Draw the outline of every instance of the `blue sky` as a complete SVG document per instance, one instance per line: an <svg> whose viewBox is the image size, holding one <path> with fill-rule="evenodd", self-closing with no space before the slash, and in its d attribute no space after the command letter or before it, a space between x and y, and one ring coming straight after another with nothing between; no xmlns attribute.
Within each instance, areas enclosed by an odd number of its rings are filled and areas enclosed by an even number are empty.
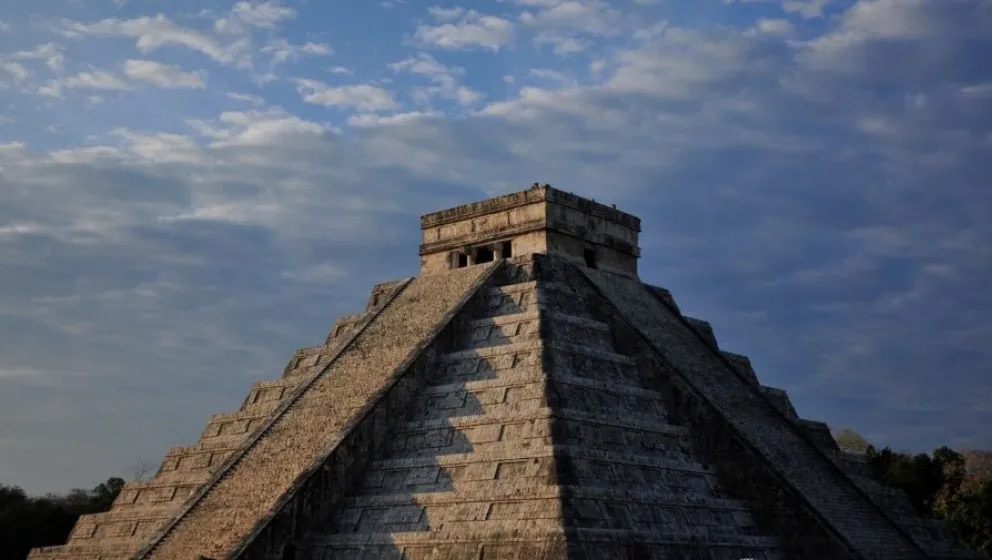
<svg viewBox="0 0 992 560"><path fill-rule="evenodd" d="M925 452L944 444L992 449L992 292L992 25L992 0L512 0L447 3L415 0L284 3L121 0L4 2L0 16L0 481L38 493L92 485L141 461L158 462L169 446L194 443L210 414L236 409L252 381L277 378L294 348L320 343L336 316L360 310L373 283L416 273L419 214L543 182L632 211L643 219L641 277L671 290L686 313L711 321L723 348L750 356L763 383L788 389L801 415L858 430L879 444Z"/></svg>

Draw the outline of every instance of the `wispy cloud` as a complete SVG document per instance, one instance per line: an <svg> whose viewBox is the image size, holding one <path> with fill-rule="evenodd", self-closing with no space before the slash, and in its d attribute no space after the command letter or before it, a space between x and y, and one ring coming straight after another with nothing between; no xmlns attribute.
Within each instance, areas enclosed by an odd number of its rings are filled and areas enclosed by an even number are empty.
<svg viewBox="0 0 992 560"><path fill-rule="evenodd" d="M513 24L505 18L483 14L473 10L442 10L434 9L432 14L438 23L434 25L420 23L414 34L415 40L424 45L448 49L483 48L496 51L513 40Z"/></svg>
<svg viewBox="0 0 992 560"><path fill-rule="evenodd" d="M414 95L420 103L429 104L432 97L436 96L455 101L462 105L473 105L482 98L482 94L459 83L457 76L464 74L464 68L449 68L441 64L429 54L421 53L420 54L389 65L394 72L407 72L429 78L433 85L429 87L414 90Z"/></svg>
<svg viewBox="0 0 992 560"><path fill-rule="evenodd" d="M124 63L124 73L130 78L166 88L200 88L204 87L205 72L201 70L187 72L178 66L165 64L149 60L129 59Z"/></svg>
<svg viewBox="0 0 992 560"><path fill-rule="evenodd" d="M340 86L332 86L316 80L298 80L298 89L305 102L330 107L338 107L353 108L365 111L389 110L399 107L391 92L386 89L366 84L360 84Z"/></svg>
<svg viewBox="0 0 992 560"><path fill-rule="evenodd" d="M260 51L271 56L273 63L277 64L281 63L304 56L324 56L333 54L333 51L329 45L325 43L320 43L308 42L298 45L294 45L283 39L270 40Z"/></svg>
<svg viewBox="0 0 992 560"><path fill-rule="evenodd" d="M179 25L163 14L123 20L112 18L90 23L64 20L59 32L67 38L74 39L97 35L130 37L136 39L136 46L143 53L151 52L166 46L179 46L199 52L220 63L246 65L250 64L247 51L249 44L241 38L224 42L219 39L200 31Z"/></svg>

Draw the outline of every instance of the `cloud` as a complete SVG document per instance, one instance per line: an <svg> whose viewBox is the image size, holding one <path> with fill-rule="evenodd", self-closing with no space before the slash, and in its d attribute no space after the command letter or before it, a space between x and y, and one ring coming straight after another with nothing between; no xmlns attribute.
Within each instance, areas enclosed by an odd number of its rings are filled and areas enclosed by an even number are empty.
<svg viewBox="0 0 992 560"><path fill-rule="evenodd" d="M619 25L620 13L611 7L608 3L597 0L568 0L540 3L541 9L535 12L524 11L519 15L519 19L524 25L546 29L555 29L599 35L610 35L621 31Z"/></svg>
<svg viewBox="0 0 992 560"><path fill-rule="evenodd" d="M420 54L389 65L394 72L406 72L428 77L434 85L426 88L414 90L414 94L423 104L429 104L432 97L436 96L455 101L461 105L473 105L482 98L482 94L459 83L457 76L464 74L464 68L449 68L436 61L431 55L424 53Z"/></svg>
<svg viewBox="0 0 992 560"><path fill-rule="evenodd" d="M466 9L461 7L444 8L437 6L428 7L428 12L435 20L443 22L448 21L454 21L459 19L466 13Z"/></svg>
<svg viewBox="0 0 992 560"><path fill-rule="evenodd" d="M546 68L533 68L528 71L528 75L541 80L548 81L563 87L571 87L577 85L574 79L559 71Z"/></svg>
<svg viewBox="0 0 992 560"><path fill-rule="evenodd" d="M0 67L10 75L17 84L24 81L30 76L30 72L21 64L17 62L10 61L1 63L0 62Z"/></svg>
<svg viewBox="0 0 992 560"><path fill-rule="evenodd" d="M63 49L60 45L53 43L45 43L30 49L16 51L1 57L10 60L45 60L45 64L50 70L58 72L62 70L64 66L64 60Z"/></svg>
<svg viewBox="0 0 992 560"><path fill-rule="evenodd" d="M591 37L625 34L631 27L619 11L606 2L597 0L505 0L526 8L518 15L518 19L523 26L534 33L533 41L538 47L550 45L554 54L564 56L580 53L588 49L592 44Z"/></svg>
<svg viewBox="0 0 992 560"><path fill-rule="evenodd" d="M276 26L281 21L295 18L297 14L295 9L280 5L274 2L268 1L257 3L243 1L239 1L233 7L231 11L232 16L238 20L252 26L266 29L270 29Z"/></svg>
<svg viewBox="0 0 992 560"><path fill-rule="evenodd" d="M823 17L824 12L828 5L836 3L836 0L722 0L724 4L740 3L745 4L768 4L772 3L777 4L785 13L798 14L805 19L815 19Z"/></svg>
<svg viewBox="0 0 992 560"><path fill-rule="evenodd" d="M12 26L8 23L2 20L0 20L0 32L5 32L10 31L11 27Z"/></svg>
<svg viewBox="0 0 992 560"><path fill-rule="evenodd" d="M205 72L201 70L189 72L184 72L180 66L163 64L155 61L135 59L128 59L124 65L124 73L130 78L166 88L203 88Z"/></svg>
<svg viewBox="0 0 992 560"><path fill-rule="evenodd" d="M311 80L302 79L297 82L299 92L305 102L330 107L338 107L353 108L365 111L391 110L397 108L398 105L391 92L385 89L366 84L338 86L330 86L322 82Z"/></svg>
<svg viewBox="0 0 992 560"><path fill-rule="evenodd" d="M283 39L276 39L271 41L261 49L262 52L270 55L274 64L278 64L307 55L318 56L324 56L333 54L333 51L327 43L319 43L307 42L301 45L294 45Z"/></svg>
<svg viewBox="0 0 992 560"><path fill-rule="evenodd" d="M132 85L120 77L108 72L100 70L89 72L81 72L63 79L51 81L47 86L43 86L40 90L41 94L60 98L64 89L83 90L87 89L121 91L133 89Z"/></svg>
<svg viewBox="0 0 992 560"><path fill-rule="evenodd" d="M789 36L793 34L795 30L795 26L790 21L783 19L779 19L759 18L750 32L755 34L781 36Z"/></svg>
<svg viewBox="0 0 992 560"><path fill-rule="evenodd" d="M834 0L788 0L782 3L782 9L788 13L797 13L806 19L810 19L822 17L824 9Z"/></svg>
<svg viewBox="0 0 992 560"><path fill-rule="evenodd" d="M189 123L203 136L211 140L210 146L216 148L236 146L255 146L280 143L291 144L298 141L314 141L324 136L326 130L323 125L302 119L277 108L262 111L226 111L220 114L215 122L190 119Z"/></svg>
<svg viewBox="0 0 992 560"><path fill-rule="evenodd" d="M463 49L477 47L497 51L513 39L513 24L509 20L496 16L482 14L473 10L458 11L457 19L452 19L452 11L439 12L436 8L432 14L442 23L434 26L423 24L418 25L413 38L421 44L447 49Z"/></svg>
<svg viewBox="0 0 992 560"><path fill-rule="evenodd" d="M229 92L224 95L229 98L238 101L246 102L256 106L261 105L265 103L264 99L259 96L255 95L236 92Z"/></svg>
<svg viewBox="0 0 992 560"><path fill-rule="evenodd" d="M205 71L184 72L179 66L165 64L149 60L129 59L122 64L124 77L102 70L80 72L74 75L53 80L38 89L40 94L52 97L62 97L65 90L94 90L127 91L136 89L135 82L142 82L165 88L199 89L204 87ZM97 97L96 102L103 101Z"/></svg>
<svg viewBox="0 0 992 560"><path fill-rule="evenodd" d="M240 38L223 44L216 38L196 30L178 25L165 15L159 14L153 17L146 16L124 20L111 18L91 23L63 20L60 32L65 37L77 39L87 36L122 36L135 38L137 48L144 54L169 45L181 46L201 53L220 63L244 66L250 65L250 60L247 56L248 43Z"/></svg>

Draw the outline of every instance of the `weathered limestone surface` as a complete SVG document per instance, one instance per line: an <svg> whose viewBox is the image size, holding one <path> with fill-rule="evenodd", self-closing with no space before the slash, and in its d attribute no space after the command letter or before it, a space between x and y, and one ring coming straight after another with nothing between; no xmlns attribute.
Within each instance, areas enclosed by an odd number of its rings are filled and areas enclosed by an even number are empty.
<svg viewBox="0 0 992 560"><path fill-rule="evenodd" d="M741 378L730 373L732 369L678 317L651 295L639 282L599 271L582 269L586 276L617 309L651 344L656 352L711 404L766 461L768 465L801 494L821 520L862 555L875 558L925 558L923 551L854 485L852 481L775 409Z"/></svg>
<svg viewBox="0 0 992 560"><path fill-rule="evenodd" d="M456 253L463 252L473 265L471 246L479 247L505 241L511 244L513 255L527 255L537 253L553 253L582 264L586 250L594 250L599 267L636 277L637 262L640 252L637 242L641 221L632 215L561 190L535 184L531 189L424 215L421 221L423 240L420 251L422 272L428 273L449 268Z"/></svg>
<svg viewBox="0 0 992 560"><path fill-rule="evenodd" d="M276 506L283 494L342 436L340 431L360 407L376 396L386 380L420 344L438 328L437 322L465 299L467 294L492 267L475 267L415 279L356 335L325 371L302 386L291 400L254 440L248 442L203 490L189 503L161 537L139 557L186 559L201 555L212 558L222 557L239 545L254 528L259 519Z"/></svg>
<svg viewBox="0 0 992 560"><path fill-rule="evenodd" d="M254 383L238 411L213 415L196 444L171 448L153 479L128 483L109 512L81 517L66 545L33 550L31 560L121 560L134 558L276 560L445 560L684 559L731 560L978 559L957 547L944 524L919 518L904 494L874 481L862 458L841 453L825 424L800 418L785 391L761 385L747 357L721 350L709 322L683 316L668 290L637 281L639 218L544 185L422 217L421 278L374 285L365 311L337 319L322 345L297 350L279 379Z"/></svg>
<svg viewBox="0 0 992 560"><path fill-rule="evenodd" d="M167 453L154 477L145 481L128 481L109 512L81 516L66 545L39 548L32 551L30 558L34 560L95 560L131 557L177 514L183 505L211 476L264 422L275 410L283 399L288 398L296 387L328 363L356 326L376 310L404 284L402 280L379 284L373 287L366 311L340 317L334 323L323 345L304 348L296 351L286 367L282 379L254 383L238 411L218 414L211 417L196 445L174 447Z"/></svg>
<svg viewBox="0 0 992 560"><path fill-rule="evenodd" d="M469 558L656 558L697 557L779 559L777 539L758 533L748 505L724 493L712 469L695 459L691 429L670 423L660 392L650 387L654 375L617 350L610 325L595 318L584 296L536 268L543 262L514 260L503 276L507 283L479 294L460 316L461 329L450 350L441 356L434 379L413 400L405 422L327 526L314 529L297 549L300 559L427 558L438 560Z"/></svg>

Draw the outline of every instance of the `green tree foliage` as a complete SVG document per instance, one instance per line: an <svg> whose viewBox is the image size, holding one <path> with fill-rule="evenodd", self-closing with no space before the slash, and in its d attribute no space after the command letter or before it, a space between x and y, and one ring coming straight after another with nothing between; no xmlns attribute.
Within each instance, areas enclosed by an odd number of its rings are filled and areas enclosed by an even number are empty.
<svg viewBox="0 0 992 560"><path fill-rule="evenodd" d="M992 480L985 480L951 496L941 506L940 517L947 521L952 531L958 538L963 546L992 556Z"/></svg>
<svg viewBox="0 0 992 560"><path fill-rule="evenodd" d="M933 517L935 505L945 487L944 464L939 460L926 454L912 455L893 451L887 448L877 452L871 447L868 453L870 466L876 479L885 485L904 490L919 514L926 517ZM946 450L955 455L953 451Z"/></svg>
<svg viewBox="0 0 992 560"><path fill-rule="evenodd" d="M923 517L946 520L950 529L962 546L992 555L992 478L976 478L968 475L965 456L946 447L941 447L929 455L895 452L888 448L877 450L870 446L867 453L872 474L883 484L904 490L913 505Z"/></svg>
<svg viewBox="0 0 992 560"><path fill-rule="evenodd" d="M107 511L125 483L123 479L111 478L91 490L74 489L65 495L49 495L42 497L29 497L19 488L0 484L0 551L5 559L18 560L25 558L31 548L61 544L65 542L79 515Z"/></svg>

